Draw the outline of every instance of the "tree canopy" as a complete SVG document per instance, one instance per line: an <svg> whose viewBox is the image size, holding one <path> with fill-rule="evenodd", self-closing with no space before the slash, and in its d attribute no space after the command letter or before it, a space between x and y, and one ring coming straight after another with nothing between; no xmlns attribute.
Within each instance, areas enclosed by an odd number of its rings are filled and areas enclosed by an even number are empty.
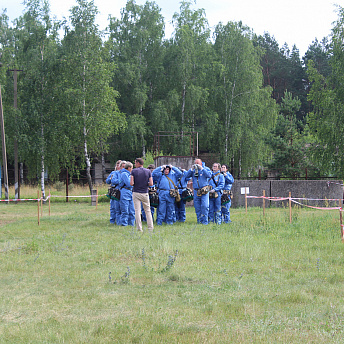
<svg viewBox="0 0 344 344"><path fill-rule="evenodd" d="M55 179L64 167L75 173L86 167L89 186L92 190L91 162L105 155L110 162L121 158L129 160L152 153L155 148L155 137L158 133L169 132L158 145L163 154L189 155L190 133L198 133L200 153L213 153L230 167L235 177L240 178L256 176L260 168L272 169L285 166L279 178L300 178L304 169L314 170L314 176L342 176L343 164L341 149L344 144L341 131L344 102L344 55L342 43L344 35L344 16L342 7L338 7L338 19L331 36L313 40L303 59L299 55L298 47L279 46L275 37L267 33L260 36L241 22L218 23L212 32L209 27L204 10L196 7L193 1L181 0L179 11L172 16L174 31L170 38L165 38L165 21L158 6L154 1L139 5L133 0L128 0L119 18L110 17L106 33L100 31L95 22L98 11L93 1L79 0L70 10L70 17L62 22L56 21L50 12L48 0L27 0L25 12L11 24L5 10L0 17L0 48L2 67L0 71L7 137L9 161L13 163L13 153L17 144L20 161L28 168L31 176L40 176L43 184L45 170ZM13 75L8 70L23 70L18 76L18 110L13 109Z"/></svg>

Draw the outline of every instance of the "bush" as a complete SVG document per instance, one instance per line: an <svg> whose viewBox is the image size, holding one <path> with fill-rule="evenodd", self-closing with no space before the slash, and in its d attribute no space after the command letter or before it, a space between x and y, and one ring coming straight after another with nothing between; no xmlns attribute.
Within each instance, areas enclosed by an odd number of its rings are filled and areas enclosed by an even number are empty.
<svg viewBox="0 0 344 344"><path fill-rule="evenodd" d="M58 181L56 183L55 181L54 188L58 191L62 191L65 185L64 182Z"/></svg>

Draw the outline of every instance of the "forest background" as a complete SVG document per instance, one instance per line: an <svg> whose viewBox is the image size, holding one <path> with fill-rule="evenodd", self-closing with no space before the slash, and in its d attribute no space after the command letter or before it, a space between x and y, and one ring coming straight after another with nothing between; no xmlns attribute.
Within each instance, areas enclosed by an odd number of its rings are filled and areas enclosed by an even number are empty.
<svg viewBox="0 0 344 344"><path fill-rule="evenodd" d="M58 179L61 170L68 169L71 175L78 175L85 168L90 189L92 189L91 166L93 160L113 162L120 158L132 160L139 156L152 156L154 148L154 137L160 131L179 132L178 136L165 138L160 143L160 151L167 155L189 155L189 132L199 132L199 152L215 153L222 163L228 163L235 178L255 177L260 169L275 170L277 178L303 178L306 170L307 178L343 178L343 155L344 57L344 9L337 6L338 18L334 25L330 36L314 40L301 60L298 47L279 46L275 38L268 33L257 35L242 22L219 23L211 32L203 9L195 8L193 1L180 1L180 11L172 17L174 31L170 39L166 39L164 34L165 22L160 9L154 1L139 5L132 0L122 9L120 18L110 17L108 29L101 32L95 22L97 9L93 1L78 0L76 6L71 7L69 20L57 21L50 12L48 1L28 0L23 14L11 23L4 10L0 18L0 80L4 112L8 161L13 164L16 156L21 165L25 165L32 179L40 176L43 190L45 170L49 172L49 179ZM17 75L17 93L14 89L14 75Z"/></svg>

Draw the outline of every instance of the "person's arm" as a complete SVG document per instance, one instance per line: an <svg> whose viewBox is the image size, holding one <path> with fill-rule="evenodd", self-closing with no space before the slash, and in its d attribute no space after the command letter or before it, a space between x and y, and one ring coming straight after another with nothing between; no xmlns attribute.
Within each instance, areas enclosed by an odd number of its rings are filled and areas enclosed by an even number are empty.
<svg viewBox="0 0 344 344"><path fill-rule="evenodd" d="M124 186L128 188L130 188L132 186L131 183L131 175L130 175L126 173L123 179Z"/></svg>
<svg viewBox="0 0 344 344"><path fill-rule="evenodd" d="M206 178L211 178L212 174L212 172L208 167L204 167L203 169L203 173Z"/></svg>
<svg viewBox="0 0 344 344"><path fill-rule="evenodd" d="M217 192L221 191L224 187L225 183L224 176L221 174L220 174L217 185L218 186L213 189Z"/></svg>
<svg viewBox="0 0 344 344"><path fill-rule="evenodd" d="M151 176L149 179L149 183L148 184L149 186L153 186L154 184L153 183L153 179Z"/></svg>
<svg viewBox="0 0 344 344"><path fill-rule="evenodd" d="M186 172L185 173L185 179L189 178L189 181L192 177L192 171L193 173L192 169L190 169Z"/></svg>
<svg viewBox="0 0 344 344"><path fill-rule="evenodd" d="M132 174L130 177L130 185L133 186L134 186L134 177Z"/></svg>
<svg viewBox="0 0 344 344"><path fill-rule="evenodd" d="M107 178L106 181L107 184L111 184L111 180L113 176L114 172L115 171L112 171Z"/></svg>
<svg viewBox="0 0 344 344"><path fill-rule="evenodd" d="M181 178L182 174L183 174L181 170L178 168L174 166L170 165L171 167L171 168L175 174L176 179L179 180L177 179Z"/></svg>

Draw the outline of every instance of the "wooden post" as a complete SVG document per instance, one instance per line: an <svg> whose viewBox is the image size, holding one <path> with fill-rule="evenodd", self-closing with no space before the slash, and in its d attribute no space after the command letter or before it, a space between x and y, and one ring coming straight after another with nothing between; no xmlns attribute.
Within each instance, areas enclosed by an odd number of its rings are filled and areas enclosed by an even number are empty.
<svg viewBox="0 0 344 344"><path fill-rule="evenodd" d="M289 192L289 213L290 223L292 223L292 214L291 199L291 192Z"/></svg>
<svg viewBox="0 0 344 344"><path fill-rule="evenodd" d="M68 192L69 187L68 182L68 167L66 170L66 202L69 202L69 196L68 198L69 194Z"/></svg>
<svg viewBox="0 0 344 344"><path fill-rule="evenodd" d="M43 194L41 190L40 204L41 208L41 217L43 217Z"/></svg>
<svg viewBox="0 0 344 344"><path fill-rule="evenodd" d="M342 200L341 198L339 202L340 204L340 210L339 208L340 214L340 220L341 234L342 242L344 242L344 233L343 222L342 209L343 211L342 206Z"/></svg>
<svg viewBox="0 0 344 344"><path fill-rule="evenodd" d="M51 192L49 188L49 217L51 214L51 201L50 203L51 196Z"/></svg>
<svg viewBox="0 0 344 344"><path fill-rule="evenodd" d="M98 201L98 188L96 188L96 209L97 211Z"/></svg>
<svg viewBox="0 0 344 344"><path fill-rule="evenodd" d="M37 191L37 198L38 212L38 225L40 225L40 208L39 210L40 206L39 191Z"/></svg>
<svg viewBox="0 0 344 344"><path fill-rule="evenodd" d="M247 214L247 189L245 186L245 208Z"/></svg>
<svg viewBox="0 0 344 344"><path fill-rule="evenodd" d="M6 150L5 129L4 124L3 109L2 102L1 89L1 85L0 88L0 123L1 131L2 149L2 153L3 173L3 180L5 192L5 199L9 201L9 193L8 176L8 172L7 159Z"/></svg>
<svg viewBox="0 0 344 344"><path fill-rule="evenodd" d="M265 190L263 190L263 215L265 218Z"/></svg>

